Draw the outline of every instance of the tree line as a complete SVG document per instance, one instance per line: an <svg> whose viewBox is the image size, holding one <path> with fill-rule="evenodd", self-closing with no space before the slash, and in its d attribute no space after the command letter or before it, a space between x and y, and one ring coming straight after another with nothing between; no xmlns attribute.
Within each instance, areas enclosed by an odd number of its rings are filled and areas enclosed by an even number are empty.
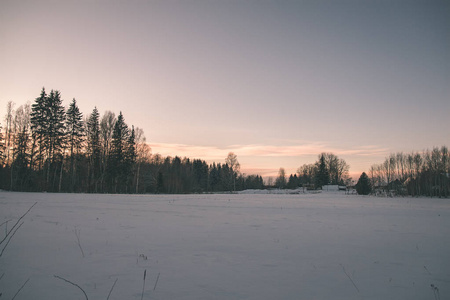
<svg viewBox="0 0 450 300"><path fill-rule="evenodd" d="M300 187L307 187L311 189L317 189L329 184L334 185L348 185L352 182L349 176L349 166L344 159L341 159L333 153L324 153L326 152L319 154L318 159L315 163L305 164L297 169L297 174L290 174L287 180L284 168L280 168L278 175L273 184L273 180L269 181L268 185L283 189L285 188L290 189L294 189Z"/></svg>
<svg viewBox="0 0 450 300"><path fill-rule="evenodd" d="M163 157L158 154L152 155L143 131L140 127L128 126L122 113L117 116L112 111L106 111L101 117L96 107L87 117L82 115L74 98L66 110L63 105L60 92L54 89L47 93L44 87L33 103L22 105L14 110L14 102L7 103L4 127L0 127L0 189L23 191L73 192L102 193L193 193L233 191L268 188L293 189L300 187L316 189L328 184L352 186L348 163L331 153L321 153L315 163L305 164L298 168L297 173L287 177L284 169L280 168L278 175L275 179L269 178L265 184L261 175L245 175L240 172L240 166L236 155L230 152L223 163L209 164L204 160L176 157ZM450 155L446 146L439 148L406 154L401 152L389 155L383 163L373 165L356 188L365 193L380 191L404 195L421 195L446 197L450 196Z"/></svg>
<svg viewBox="0 0 450 300"><path fill-rule="evenodd" d="M372 165L367 175L370 179L370 184L375 191L393 192L400 195L450 197L450 156L447 146L435 147L431 150L426 150L422 152L416 152L406 153L400 152L391 154L385 158L384 163Z"/></svg>
<svg viewBox="0 0 450 300"><path fill-rule="evenodd" d="M183 193L229 191L263 187L263 178L258 175L245 176L239 172L239 163L235 154L231 152L223 163L209 165L203 160L175 157L164 157L152 154L142 129L128 126L122 113L117 116L108 110L101 117L96 107L86 118L81 112L74 98L66 110L63 105L60 92L54 89L47 93L44 87L33 103L22 105L15 109L13 101L7 104L4 128L0 127L0 188L17 191L80 192L97 193Z"/></svg>

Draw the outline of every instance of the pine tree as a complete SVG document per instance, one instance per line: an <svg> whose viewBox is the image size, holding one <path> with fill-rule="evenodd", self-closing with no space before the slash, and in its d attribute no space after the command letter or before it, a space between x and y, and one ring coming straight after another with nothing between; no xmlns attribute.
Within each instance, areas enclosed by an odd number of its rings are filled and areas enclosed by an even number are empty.
<svg viewBox="0 0 450 300"><path fill-rule="evenodd" d="M358 194L362 195L366 195L370 194L372 190L369 177L367 175L365 172L363 172L360 177L355 187Z"/></svg>
<svg viewBox="0 0 450 300"><path fill-rule="evenodd" d="M79 110L74 97L66 113L66 127L68 144L70 156L70 173L72 178L71 183L71 191L73 191L76 184L76 161L77 161L84 137L84 127L82 119L83 118L82 114Z"/></svg>

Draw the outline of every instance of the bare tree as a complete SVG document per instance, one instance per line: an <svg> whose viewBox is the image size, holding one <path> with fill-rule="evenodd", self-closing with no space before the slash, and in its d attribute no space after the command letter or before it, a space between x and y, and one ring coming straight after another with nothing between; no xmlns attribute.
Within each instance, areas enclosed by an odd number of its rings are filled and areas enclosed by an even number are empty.
<svg viewBox="0 0 450 300"><path fill-rule="evenodd" d="M308 184L308 185L313 183L314 182L314 178L317 172L317 165L315 164L305 164L303 165L297 169L298 176L301 180L302 185Z"/></svg>
<svg viewBox="0 0 450 300"><path fill-rule="evenodd" d="M142 128L137 127L135 131L136 151L137 156L136 159L136 177L135 184L136 182L135 191L137 193L139 193L140 175L140 173L141 165L150 161L151 154L151 150L150 146L146 143L146 137L144 136L144 132Z"/></svg>
<svg viewBox="0 0 450 300"><path fill-rule="evenodd" d="M276 180L276 186L280 189L284 189L286 186L286 173L284 168L280 168L278 174L278 176Z"/></svg>
<svg viewBox="0 0 450 300"><path fill-rule="evenodd" d="M240 170L240 165L237 159L237 155L232 152L229 152L227 157L225 160L226 165L228 166L230 170L230 174L232 177L233 186L233 190L236 191L236 178Z"/></svg>
<svg viewBox="0 0 450 300"><path fill-rule="evenodd" d="M5 119L5 124L6 122L5 129L5 147L6 164L11 164L11 146L13 139L11 130L12 126L14 110L15 103L11 101L10 100L7 104Z"/></svg>
<svg viewBox="0 0 450 300"><path fill-rule="evenodd" d="M106 111L103 116L100 122L100 136L102 144L102 148L101 169L102 173L101 178L101 186L103 190L103 186L105 174L107 169L107 162L111 147L112 136L114 128L116 122L116 118L114 113L110 111Z"/></svg>

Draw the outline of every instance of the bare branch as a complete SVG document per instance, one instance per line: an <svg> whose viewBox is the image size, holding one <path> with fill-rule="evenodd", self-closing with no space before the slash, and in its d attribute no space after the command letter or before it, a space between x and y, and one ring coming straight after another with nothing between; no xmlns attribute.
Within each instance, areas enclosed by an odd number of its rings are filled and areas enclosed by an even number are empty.
<svg viewBox="0 0 450 300"><path fill-rule="evenodd" d="M115 285L117 284L115 283L119 280L117 279L116 279L112 287L111 288L111 289L108 295L107 300L109 300L109 298L113 290Z"/></svg>
<svg viewBox="0 0 450 300"><path fill-rule="evenodd" d="M7 238L9 235L9 238L2 249L2 251L0 253L0 257L2 256L6 248L10 242L12 238L20 227L25 223L23 222L16 228L15 229L12 234L8 233Z"/></svg>
<svg viewBox="0 0 450 300"><path fill-rule="evenodd" d="M11 300L14 300L15 298L24 287L30 279L29 277L19 289L16 293Z"/></svg>
<svg viewBox="0 0 450 300"><path fill-rule="evenodd" d="M83 293L86 299L87 300L88 300L88 297L86 293L79 285L72 282L66 279L56 275L54 275L54 277L64 281L75 286L80 289Z"/></svg>
<svg viewBox="0 0 450 300"><path fill-rule="evenodd" d="M360 292L358 288L350 276L349 276L344 267L342 264L340 264L343 270L343 271L345 274L350 280L354 286L355 288L358 292L358 293Z"/></svg>
<svg viewBox="0 0 450 300"><path fill-rule="evenodd" d="M155 291L157 285L160 275L160 274L159 272L154 286L153 291Z"/></svg>
<svg viewBox="0 0 450 300"><path fill-rule="evenodd" d="M75 227L75 232L77 239L79 248L80 248L83 258L85 257L84 252L81 245L80 240L80 231L82 230L77 230Z"/></svg>
<svg viewBox="0 0 450 300"><path fill-rule="evenodd" d="M36 201L24 214L20 217L14 225L8 232L4 238L0 241L0 244L2 244L8 237L15 228L19 223L29 212L37 203Z"/></svg>

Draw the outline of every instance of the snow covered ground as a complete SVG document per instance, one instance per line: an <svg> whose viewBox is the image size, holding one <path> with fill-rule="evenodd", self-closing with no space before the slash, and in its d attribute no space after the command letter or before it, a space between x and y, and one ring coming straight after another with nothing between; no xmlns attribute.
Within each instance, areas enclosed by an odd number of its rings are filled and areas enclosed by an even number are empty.
<svg viewBox="0 0 450 300"><path fill-rule="evenodd" d="M21 193L0 192L0 224L8 220L8 229L37 201L36 206L23 218L24 224L17 232L0 258L0 291L2 299L11 299L27 279L30 279L15 299L85 299L83 293L75 286L55 277L59 276L77 284L84 289L90 299L106 299L116 278L116 283L109 299L141 299L144 270L146 275L143 299L431 299L450 299L450 199L365 197L334 192L315 194L287 194L157 195L108 195ZM6 228L6 223L0 227L0 240L4 237Z"/></svg>

